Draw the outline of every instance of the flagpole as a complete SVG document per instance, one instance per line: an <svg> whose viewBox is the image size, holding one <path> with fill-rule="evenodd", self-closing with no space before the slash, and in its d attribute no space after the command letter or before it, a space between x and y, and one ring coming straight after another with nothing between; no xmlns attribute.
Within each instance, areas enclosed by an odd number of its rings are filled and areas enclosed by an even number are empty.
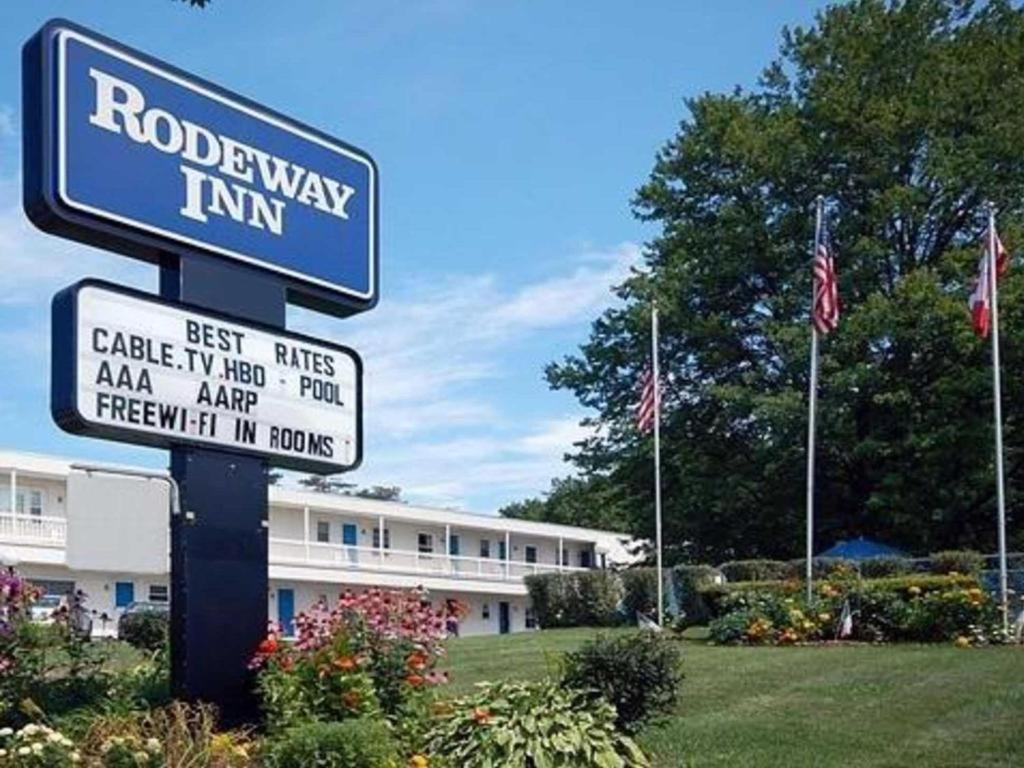
<svg viewBox="0 0 1024 768"><path fill-rule="evenodd" d="M652 345L652 372L654 399L654 456L655 510L657 586L657 615L659 628L664 626L662 531L661 469L660 464L660 408L661 404L660 391L658 328L658 315L656 303L652 302L651 323Z"/></svg>
<svg viewBox="0 0 1024 768"><path fill-rule="evenodd" d="M818 381L818 332L813 320L815 298L815 281L812 275L811 329L812 333L810 360L809 405L807 455L806 512L806 577L806 598L809 605L813 599L813 553L814 531L814 493L816 412ZM824 198L819 195L816 200L816 212L813 259L817 257L820 244Z"/></svg>
<svg viewBox="0 0 1024 768"><path fill-rule="evenodd" d="M992 327L991 339L992 346L993 387L995 430L999 561L1000 597L1004 632L1009 632L1008 578L1007 572L1003 442L1001 404L1001 384L998 305L998 283L996 243L995 214L993 203L988 203L988 264Z"/></svg>

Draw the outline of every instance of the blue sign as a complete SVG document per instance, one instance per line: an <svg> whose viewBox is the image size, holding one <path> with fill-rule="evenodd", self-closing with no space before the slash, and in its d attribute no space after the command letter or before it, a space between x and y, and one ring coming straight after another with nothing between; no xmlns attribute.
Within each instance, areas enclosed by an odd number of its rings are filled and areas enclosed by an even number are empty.
<svg viewBox="0 0 1024 768"><path fill-rule="evenodd" d="M367 153L67 21L51 21L27 44L24 53L25 91L25 208L41 229L158 263L162 254L203 253L273 274L285 282L294 301L342 315L366 309L376 304L378 279L378 181L376 165Z"/></svg>

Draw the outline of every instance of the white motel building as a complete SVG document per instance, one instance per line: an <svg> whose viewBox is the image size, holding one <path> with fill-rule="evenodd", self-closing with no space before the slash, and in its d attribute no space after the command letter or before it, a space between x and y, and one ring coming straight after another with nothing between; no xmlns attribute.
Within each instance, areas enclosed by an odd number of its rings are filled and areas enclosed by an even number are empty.
<svg viewBox="0 0 1024 768"><path fill-rule="evenodd" d="M525 631L536 627L523 577L530 574L603 568L628 561L627 539L616 533L271 486L269 496L269 617L289 629L296 614L321 599L332 601L345 589L426 587L433 601L457 599L470 608L458 631L466 635ZM166 603L169 599L169 545L170 485L160 480L86 471L70 460L0 450L0 565L13 565L47 594L62 597L77 589L85 592L95 634L114 634L121 611L134 602Z"/></svg>

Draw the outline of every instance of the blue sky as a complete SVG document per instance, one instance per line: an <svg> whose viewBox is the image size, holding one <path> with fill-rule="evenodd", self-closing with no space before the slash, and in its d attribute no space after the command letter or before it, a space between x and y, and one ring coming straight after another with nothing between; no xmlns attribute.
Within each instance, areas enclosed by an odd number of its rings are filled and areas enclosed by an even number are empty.
<svg viewBox="0 0 1024 768"><path fill-rule="evenodd" d="M350 477L354 482L398 484L410 501L490 512L505 502L542 492L552 476L568 473L562 457L583 434L578 424L583 412L568 393L549 391L541 376L545 363L572 351L586 336L590 320L614 300L610 290L627 272L654 231L631 217L628 202L684 113L683 98L754 83L762 67L776 54L781 26L811 23L817 2L790 0L677 0L673 2L402 0L217 0L204 12L167 0L37 0L4 3L0 22L0 342L5 352L0 383L0 447L164 467L166 453L62 434L49 418L49 300L58 289L85 276L105 277L155 291L156 268L36 233L20 210L20 46L47 18L61 16L98 30L362 147L374 156L381 170L381 302L373 312L341 321L294 309L288 325L356 347L366 362L366 445L364 466Z"/></svg>

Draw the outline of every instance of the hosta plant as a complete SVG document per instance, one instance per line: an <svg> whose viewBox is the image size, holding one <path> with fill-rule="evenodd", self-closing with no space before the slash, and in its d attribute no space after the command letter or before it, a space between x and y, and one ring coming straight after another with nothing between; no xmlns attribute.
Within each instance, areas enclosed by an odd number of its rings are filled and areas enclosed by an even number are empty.
<svg viewBox="0 0 1024 768"><path fill-rule="evenodd" d="M639 768L650 766L647 758L632 740L615 729L616 712L613 706L586 693L564 687L554 681L481 683L476 693L453 701L441 713L427 736L431 762L452 768Z"/></svg>

